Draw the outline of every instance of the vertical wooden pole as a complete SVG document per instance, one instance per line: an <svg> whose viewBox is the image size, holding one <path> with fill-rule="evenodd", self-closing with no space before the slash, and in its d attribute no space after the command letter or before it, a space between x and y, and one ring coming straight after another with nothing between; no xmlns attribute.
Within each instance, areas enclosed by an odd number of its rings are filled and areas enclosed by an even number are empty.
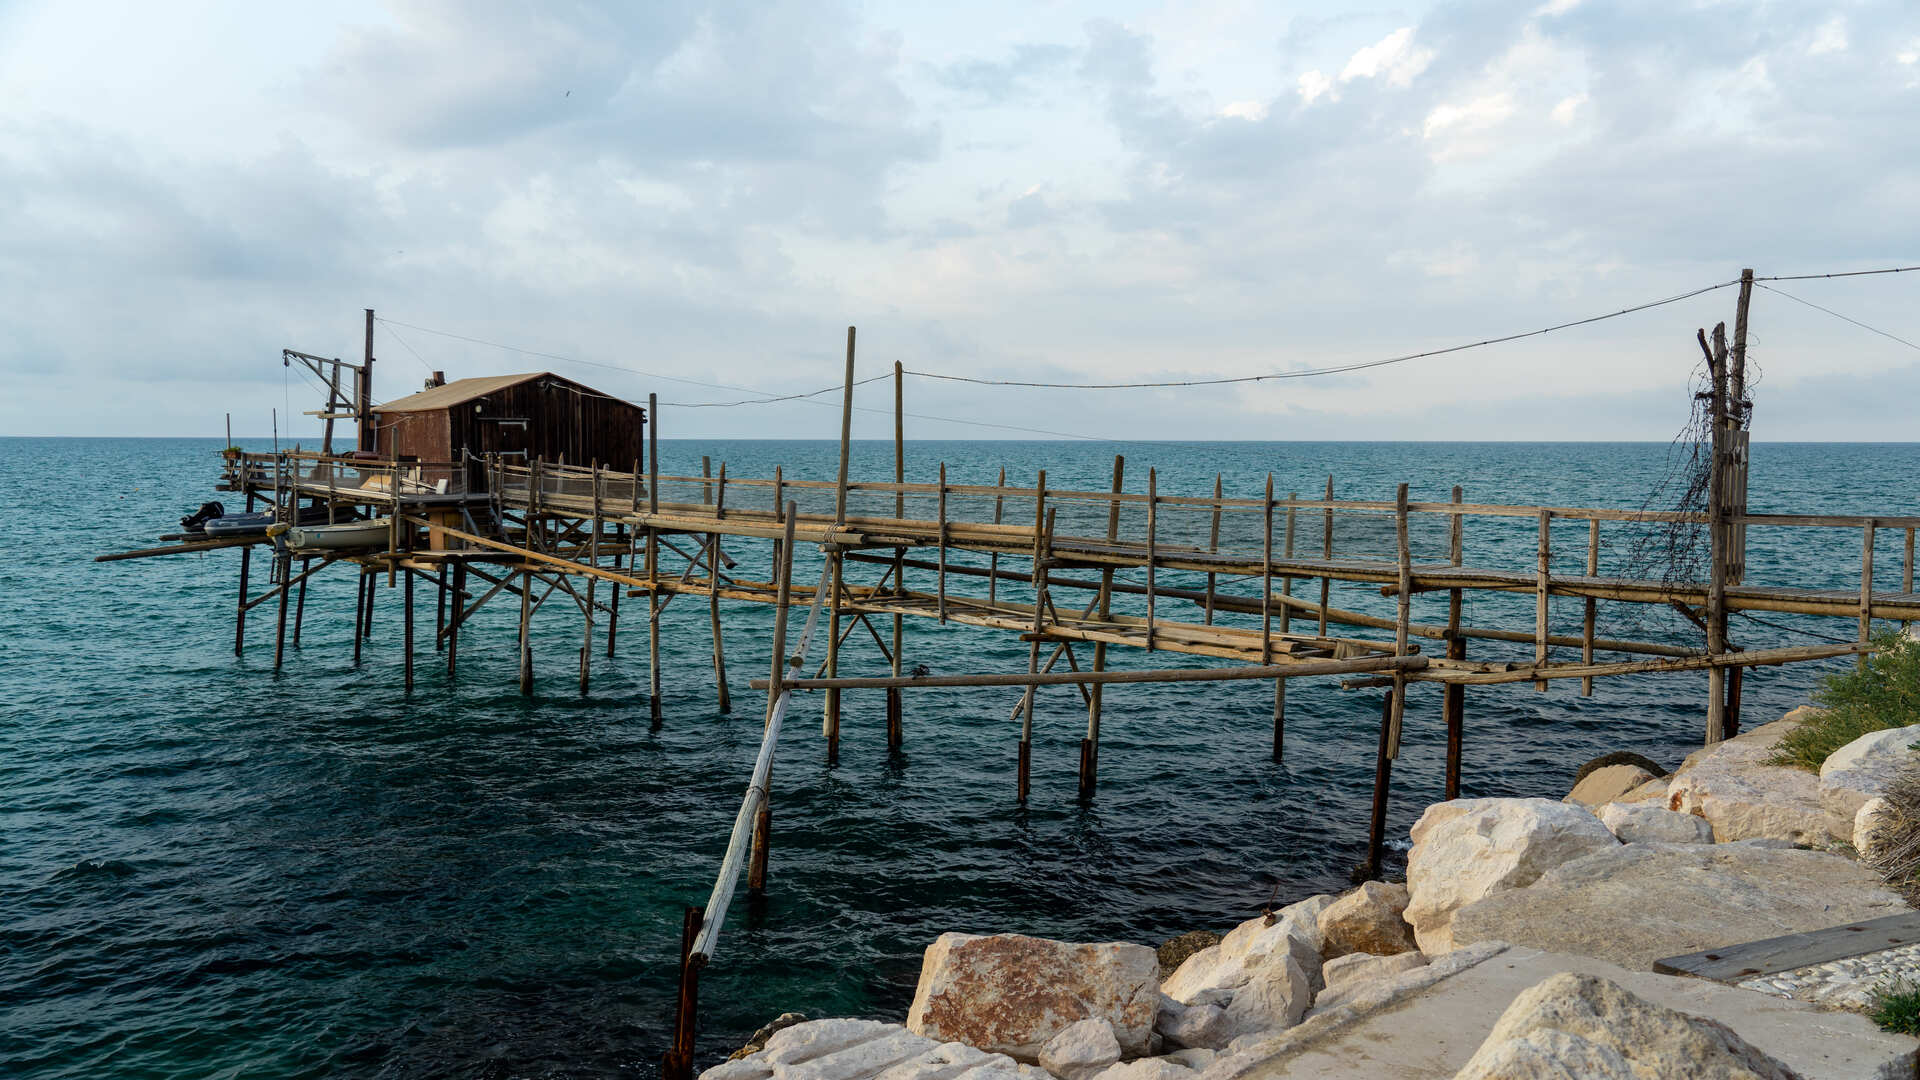
<svg viewBox="0 0 1920 1080"><path fill-rule="evenodd" d="M1448 683L1443 686L1442 711L1447 740L1445 778L1445 799L1452 800L1460 797L1462 747L1464 732L1464 684ZM1463 597L1462 589L1453 589L1449 591L1447 634L1445 652L1449 659L1466 659L1466 639L1460 634ZM1464 517L1457 512L1451 515L1450 534L1450 563L1456 567L1463 565ZM1463 489L1459 484L1452 488L1452 501L1455 505L1462 503Z"/></svg>
<svg viewBox="0 0 1920 1080"><path fill-rule="evenodd" d="M243 654L246 611L248 596L252 543L241 546L241 559L239 573L238 594L236 608L236 625L234 653L237 657Z"/></svg>
<svg viewBox="0 0 1920 1080"><path fill-rule="evenodd" d="M718 710L722 713L731 713L730 696L727 683L719 596L721 555L720 533L709 534L707 559L709 571L709 617L713 646L712 658L716 682ZM722 469L723 478L725 466L723 462Z"/></svg>
<svg viewBox="0 0 1920 1080"><path fill-rule="evenodd" d="M584 697L589 691L592 651L592 639L598 576L588 574L583 607L583 634L579 655L579 693ZM591 501L590 533L587 544L588 563L596 570L600 567L600 542L604 521L602 506L602 475L599 461L593 458L590 465Z"/></svg>
<svg viewBox="0 0 1920 1080"><path fill-rule="evenodd" d="M1584 601L1582 656L1582 663L1590 665L1594 662L1594 641L1597 611L1597 600L1590 596ZM1598 517L1589 521L1588 547L1586 572L1589 577L1597 576L1600 542L1600 523ZM1585 675L1581 682L1581 695L1589 697L1593 694L1593 678Z"/></svg>
<svg viewBox="0 0 1920 1080"><path fill-rule="evenodd" d="M1214 503L1211 513L1209 544L1208 551L1215 554L1218 550L1222 511L1221 502L1223 495L1222 475L1217 472L1213 493ZM1216 595L1216 573L1210 570L1206 576L1206 592L1203 623L1209 625L1213 624ZM1271 530L1271 523L1269 519L1269 535ZM1271 477L1269 473L1269 487L1271 484Z"/></svg>
<svg viewBox="0 0 1920 1080"><path fill-rule="evenodd" d="M1863 528L1861 582L1860 587L1858 640L1864 645L1871 638L1871 602L1872 598L1874 551L1876 523L1870 518ZM1866 670L1868 656L1862 652L1857 658L1857 665L1860 670Z"/></svg>
<svg viewBox="0 0 1920 1080"><path fill-rule="evenodd" d="M446 563L442 562L436 578L436 619L434 640L436 653L444 649L444 635L447 613L448 580Z"/></svg>
<svg viewBox="0 0 1920 1080"><path fill-rule="evenodd" d="M375 433L372 421L372 377L374 366L373 344L374 332L374 309L365 309L365 343L362 369L356 380L356 402L357 448L364 451L375 450Z"/></svg>
<svg viewBox="0 0 1920 1080"><path fill-rule="evenodd" d="M367 579L367 588L365 608L363 617L362 636L370 640L372 631L375 601L377 593L377 578L370 573Z"/></svg>
<svg viewBox="0 0 1920 1080"><path fill-rule="evenodd" d="M533 673L530 622L532 610L532 588L533 576L530 571L522 571L522 587L519 622L519 666L518 673L520 693L529 697L533 690Z"/></svg>
<svg viewBox="0 0 1920 1080"><path fill-rule="evenodd" d="M1272 756L1276 764L1284 763L1284 754L1287 684L1287 679L1275 679L1273 703L1273 739ZM1295 552L1296 507L1292 504L1299 498L1297 492L1289 492L1283 544L1284 557L1291 561ZM1291 605L1283 605L1280 614L1280 626L1283 636L1290 631ZM1291 597L1293 579L1291 575L1282 575L1283 596Z"/></svg>
<svg viewBox="0 0 1920 1080"><path fill-rule="evenodd" d="M661 614L659 564L659 547L657 530L650 524L647 529L646 556L648 587L649 712L651 729L658 730L662 724L660 632Z"/></svg>
<svg viewBox="0 0 1920 1080"><path fill-rule="evenodd" d="M289 604L289 594L293 589L292 585L284 583L280 586L280 594L278 600L278 612L274 653L274 668L277 672L282 666L287 627L287 619ZM304 586L304 579L300 584ZM289 573L291 568L289 562Z"/></svg>
<svg viewBox="0 0 1920 1080"><path fill-rule="evenodd" d="M693 944L704 924L704 909L697 907L689 907L684 918L679 970L679 987L676 1001L674 1038L671 1047L663 1055L660 1073L663 1080L694 1080L693 1063L697 1030L698 977L704 959L693 954Z"/></svg>
<svg viewBox="0 0 1920 1080"><path fill-rule="evenodd" d="M1395 523L1398 570L1397 609L1395 629L1395 656L1409 656L1409 636L1412 588L1411 553L1409 531L1408 484L1400 483L1396 488ZM1393 676L1393 683L1388 740L1388 757L1397 760L1403 721L1406 686L1404 671L1396 670Z"/></svg>
<svg viewBox="0 0 1920 1080"><path fill-rule="evenodd" d="M847 333L835 516L835 526L843 526L846 522L849 485L850 442L855 370L856 328L849 325ZM842 624L843 588L843 557L836 543L830 549L831 571L831 617L826 672L829 678L836 677ZM841 720L841 690L829 687L824 696L824 733L828 743L827 757L829 765L837 763Z"/></svg>
<svg viewBox="0 0 1920 1080"><path fill-rule="evenodd" d="M772 672L765 723L770 723L774 704L782 693L781 680L788 677L788 662L785 653L786 629L791 603L792 559L795 514L791 507L785 517L783 542L780 547L781 557L776 567L776 614L771 662ZM771 782L769 778L767 798L757 812L751 842L748 876L749 896L764 896L770 851L771 812L770 808Z"/></svg>
<svg viewBox="0 0 1920 1080"><path fill-rule="evenodd" d="M903 366L897 360L894 365L894 481L896 485L895 519L905 519L904 468L904 415ZM903 743L903 691L897 687L887 688L885 697L887 744L888 751L898 751ZM904 618L896 612L891 619L892 642L891 675L898 677L903 673L904 637ZM905 594L904 563L905 548L896 548L893 570L894 590L897 596Z"/></svg>
<svg viewBox="0 0 1920 1080"><path fill-rule="evenodd" d="M464 621L467 567L464 559L453 563L453 588L452 592L454 620L447 631L446 654L447 675L450 683L456 674L458 645L460 628Z"/></svg>
<svg viewBox="0 0 1920 1080"><path fill-rule="evenodd" d="M1089 687L1087 730L1081 744L1081 763L1079 779L1079 791L1081 799L1091 799L1097 788L1098 757L1102 717L1104 683L1094 683ZM1098 617L1103 623L1111 618L1111 595L1114 570L1109 566L1102 569L1097 600ZM1120 500L1109 499L1106 540L1111 544L1117 539L1120 515ZM1111 492L1115 496L1123 490L1124 457L1115 454ZM1094 671L1105 671L1107 643L1098 641L1094 643L1092 663Z"/></svg>
<svg viewBox="0 0 1920 1080"><path fill-rule="evenodd" d="M606 655L610 659L614 657L618 626L620 605L622 593L626 591L624 587L616 583L610 590L609 615L607 630ZM631 561L629 557L633 547L632 541L625 525L616 523L614 532L615 552L613 556L613 566L616 571L620 570ZM637 500L638 472L634 476L634 496Z"/></svg>
<svg viewBox="0 0 1920 1080"><path fill-rule="evenodd" d="M403 590L403 688L406 693L411 693L414 686L414 591L416 574L409 570L405 575Z"/></svg>
<svg viewBox="0 0 1920 1080"><path fill-rule="evenodd" d="M1266 665L1272 664L1271 623L1273 536L1273 478L1270 472L1267 476L1263 504L1263 550L1260 611L1261 617L1261 664ZM1216 502L1216 516L1219 510Z"/></svg>
<svg viewBox="0 0 1920 1080"><path fill-rule="evenodd" d="M996 485L996 493L994 503L993 524L998 525L1002 523L1004 504L1004 489L1006 485L1006 471L1003 465L999 470ZM999 555L997 551L990 555L988 586L988 604L991 608L996 604L997 598L998 565Z"/></svg>
<svg viewBox="0 0 1920 1080"><path fill-rule="evenodd" d="M1383 698L1370 819L1366 860L1354 877L1360 880L1374 880L1381 876L1392 761L1390 753L1390 729L1397 690L1390 690Z"/></svg>
<svg viewBox="0 0 1920 1080"><path fill-rule="evenodd" d="M937 495L937 588L936 606L938 622L946 623L948 523L947 474L945 462L940 462L938 470Z"/></svg>
<svg viewBox="0 0 1920 1080"><path fill-rule="evenodd" d="M1029 675L1038 673L1038 656L1044 631L1047 600L1047 562L1051 554L1051 536L1054 519L1053 509L1044 509L1045 516L1044 525L1037 516L1033 556L1033 584L1035 596L1033 627L1030 643ZM1035 683L1027 687L1024 704L1017 770L1017 802L1022 805L1026 804L1030 788L1030 771L1033 722L1039 684ZM1045 473L1042 469L1037 486L1036 515L1043 513L1045 493Z"/></svg>
<svg viewBox="0 0 1920 1080"><path fill-rule="evenodd" d="M1548 657L1551 535L1550 531L1551 511L1541 508L1538 514L1535 639L1535 665L1545 665ZM1547 680L1536 680L1534 684L1536 691L1545 692L1548 687Z"/></svg>
<svg viewBox="0 0 1920 1080"><path fill-rule="evenodd" d="M1328 610L1330 590L1330 578L1323 575L1320 584L1320 603L1317 634L1321 637L1326 637L1328 628ZM1333 509L1330 505L1323 510L1323 558L1331 562L1334 549L1334 532ZM1324 500L1329 503L1333 500L1334 494L1333 476L1329 475L1326 482Z"/></svg>
<svg viewBox="0 0 1920 1080"><path fill-rule="evenodd" d="M362 656L362 646L365 636L362 631L365 619L364 609L368 601L370 589L370 578L366 567L356 565L357 570L356 599L353 630L353 666L359 667Z"/></svg>
<svg viewBox="0 0 1920 1080"><path fill-rule="evenodd" d="M312 560L304 557L301 564L301 574L295 606L292 639L292 644L297 650L300 646L301 631L304 613L304 603L307 584L306 576Z"/></svg>
<svg viewBox="0 0 1920 1080"><path fill-rule="evenodd" d="M1150 466L1148 482L1147 516L1146 617L1145 629L1146 647L1149 652L1154 651L1156 566L1157 562L1157 469Z"/></svg>

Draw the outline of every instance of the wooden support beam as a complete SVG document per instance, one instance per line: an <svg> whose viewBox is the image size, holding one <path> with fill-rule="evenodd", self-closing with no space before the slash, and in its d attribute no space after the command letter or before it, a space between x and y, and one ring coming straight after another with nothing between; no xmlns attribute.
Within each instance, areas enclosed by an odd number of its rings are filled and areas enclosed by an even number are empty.
<svg viewBox="0 0 1920 1080"><path fill-rule="evenodd" d="M1078 671L1045 673L1025 672L960 675L854 676L836 678L791 678L784 681L783 688L799 690L824 689L833 686L850 689L961 687L1017 687L1089 684L1212 682L1352 675L1395 671L1426 672L1432 661L1418 654L1406 657L1383 655L1333 660L1315 660L1260 666L1110 670L1102 672ZM768 680L756 679L748 683L753 690L769 688ZM1858 647L1849 645L1825 647L1847 653ZM1459 676L1467 681L1477 681L1484 676Z"/></svg>
<svg viewBox="0 0 1920 1080"><path fill-rule="evenodd" d="M1443 687L1442 711L1447 743L1444 788L1445 799L1452 800L1460 797L1462 748L1464 733L1464 685L1450 682ZM1461 634L1462 590L1453 589L1449 591L1446 647L1446 659L1462 661L1466 658L1466 638ZM1464 541L1463 517L1456 515L1451 518L1450 537L1450 562L1455 566L1462 565ZM1452 488L1452 501L1456 504L1461 502L1463 491L1459 484Z"/></svg>
<svg viewBox="0 0 1920 1080"><path fill-rule="evenodd" d="M904 418L903 365L896 360L894 367L894 481L900 487L895 494L895 518L905 519ZM898 752L903 744L903 697L898 687L885 690L886 726L886 744L889 752ZM902 674L904 659L904 618L897 613L892 616L891 672L895 677ZM894 553L893 577L896 591L904 591L904 547L896 547Z"/></svg>
<svg viewBox="0 0 1920 1080"><path fill-rule="evenodd" d="M1400 483L1397 488L1395 522L1399 583L1394 651L1396 656L1409 655L1409 638L1408 629L1411 619L1411 551L1408 515L1408 484ZM1402 674L1396 673L1391 697L1387 751L1389 759L1397 759L1403 719L1406 684Z"/></svg>
<svg viewBox="0 0 1920 1080"><path fill-rule="evenodd" d="M1381 877L1385 845L1384 841L1393 756L1390 752L1390 730L1395 709L1395 699L1404 689L1404 682L1397 685L1384 696L1374 779L1366 860L1352 875L1357 881L1376 880Z"/></svg>
<svg viewBox="0 0 1920 1080"><path fill-rule="evenodd" d="M299 648L303 620L306 589L306 579L312 571L310 558L303 558L301 574L296 578L298 590L295 604L292 643L295 648Z"/></svg>
<svg viewBox="0 0 1920 1080"><path fill-rule="evenodd" d="M1286 706L1286 680L1277 678L1274 682L1272 759L1277 765L1284 762ZM1289 504L1285 521L1284 546L1284 557L1292 560L1295 548L1296 509L1290 504L1297 499L1297 492L1289 492L1288 497ZM1293 580L1292 576L1282 576L1283 601L1280 613L1281 634L1289 634L1292 608L1291 599Z"/></svg>
<svg viewBox="0 0 1920 1080"><path fill-rule="evenodd" d="M1211 509L1208 554L1218 553L1222 509L1220 502L1223 496L1223 475L1217 472L1213 492L1215 502ZM1217 573L1209 571L1206 576L1204 615L1204 624L1211 625L1214 619L1214 603ZM1271 548L1271 520L1268 524L1268 547ZM1268 482L1271 489L1271 473ZM1269 502L1271 493L1269 489Z"/></svg>
<svg viewBox="0 0 1920 1080"><path fill-rule="evenodd" d="M1551 512L1542 508L1539 512L1538 523L1535 634L1535 665L1543 665L1548 661L1549 607L1551 587L1550 562L1551 538ZM1535 690L1545 692L1548 683L1542 680L1535 683Z"/></svg>
<svg viewBox="0 0 1920 1080"><path fill-rule="evenodd" d="M1330 578L1322 574L1320 593L1318 636L1323 637L1327 636L1330 590ZM1334 528L1332 508L1329 504L1323 512L1323 558L1332 561L1334 550ZM1334 494L1334 479L1329 473L1325 486L1325 500L1331 505Z"/></svg>
<svg viewBox="0 0 1920 1080"><path fill-rule="evenodd" d="M1864 526L1862 532L1862 556L1861 563L1858 640L1863 645L1869 643L1871 636L1871 597L1874 573L1873 565L1876 525L1871 519ZM1868 657L1863 653L1858 658L1859 669L1865 671Z"/></svg>
<svg viewBox="0 0 1920 1080"><path fill-rule="evenodd" d="M717 570L720 556L720 533L709 534L709 601L708 608L712 645L712 656L717 696L717 707L722 714L731 712L731 702L727 684L719 591L720 575ZM725 464L721 466L722 491L724 489Z"/></svg>
<svg viewBox="0 0 1920 1080"><path fill-rule="evenodd" d="M414 687L414 591L415 574L410 572L405 575L403 591L403 691L409 695Z"/></svg>
<svg viewBox="0 0 1920 1080"><path fill-rule="evenodd" d="M521 695L531 696L533 689L533 673L530 625L532 610L531 593L532 571L522 571L521 603L519 618L518 682Z"/></svg>
<svg viewBox="0 0 1920 1080"><path fill-rule="evenodd" d="M660 631L661 602L659 589L659 539L657 529L649 526L647 531L646 562L647 583L650 587L648 593L649 710L650 714L650 729L657 731L662 725Z"/></svg>
<svg viewBox="0 0 1920 1080"><path fill-rule="evenodd" d="M937 525L937 589L939 621L944 623L946 619L948 525L948 490L946 464L942 461L938 467Z"/></svg>
<svg viewBox="0 0 1920 1080"><path fill-rule="evenodd" d="M1157 538L1157 468L1150 467L1148 482L1146 557L1146 638L1145 645L1148 652L1155 651L1154 625L1155 619L1155 593L1157 560L1156 556Z"/></svg>
<svg viewBox="0 0 1920 1080"><path fill-rule="evenodd" d="M453 619L445 629L446 673L450 684L456 675L459 638L458 633L459 625L463 621L461 609L465 592L467 565L464 559L453 563L453 595L455 610Z"/></svg>
<svg viewBox="0 0 1920 1080"><path fill-rule="evenodd" d="M1584 601L1582 655L1582 662L1588 664L1594 663L1594 641L1597 611L1597 599L1588 596ZM1586 572L1589 577L1597 576L1600 544L1600 523L1598 519L1589 519L1589 528ZM1581 696L1590 697L1593 692L1593 681L1591 677L1582 679Z"/></svg>
<svg viewBox="0 0 1920 1080"><path fill-rule="evenodd" d="M1096 682L1087 687L1088 720L1086 733L1081 742L1079 793L1081 799L1090 800L1097 789L1098 762L1103 708L1103 684ZM1111 617L1111 598L1114 584L1112 567L1102 568L1094 604L1103 622ZM1110 544L1117 540L1120 512L1120 501L1109 498L1106 537ZM1117 496L1122 492L1124 475L1124 456L1116 454L1114 460L1111 494ZM1107 642L1095 641L1093 648L1092 667L1095 672L1106 671Z"/></svg>
<svg viewBox="0 0 1920 1080"><path fill-rule="evenodd" d="M236 605L236 619L234 653L237 657L243 655L246 610L248 606L249 577L252 547L242 547L241 561L239 569L238 594Z"/></svg>
<svg viewBox="0 0 1920 1080"><path fill-rule="evenodd" d="M368 601L371 588L371 580L367 568L361 565L356 576L356 603L352 635L353 645L353 664L356 668L360 665L362 656L362 646L365 636L362 631L365 619L364 609Z"/></svg>
<svg viewBox="0 0 1920 1080"><path fill-rule="evenodd" d="M279 598L274 653L274 670L278 671L282 667L287 631L287 621L289 602L290 583L283 583L279 588ZM290 559L287 559L287 568L290 572L291 566ZM282 560L275 558L276 564Z"/></svg>

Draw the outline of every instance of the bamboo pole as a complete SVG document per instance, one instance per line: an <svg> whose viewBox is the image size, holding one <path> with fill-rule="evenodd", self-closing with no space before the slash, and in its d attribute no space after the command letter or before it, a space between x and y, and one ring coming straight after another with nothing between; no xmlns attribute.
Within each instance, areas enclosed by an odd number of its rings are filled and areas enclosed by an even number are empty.
<svg viewBox="0 0 1920 1080"><path fill-rule="evenodd" d="M998 527L1002 523L1004 492L1006 477L1006 471L1004 465L999 469L994 498L993 526ZM995 551L990 554L989 569L993 572L989 579L988 590L988 603L990 607L996 603L997 591L999 552Z"/></svg>
<svg viewBox="0 0 1920 1080"><path fill-rule="evenodd" d="M1277 765L1284 762L1286 702L1286 680L1277 678L1274 682L1272 758ZM1297 492L1289 492L1284 537L1284 557L1290 560L1294 557L1296 518L1296 510L1292 503L1297 500ZM1282 588L1283 602L1280 613L1281 634L1289 634L1292 608L1291 597L1293 580L1292 576L1282 576Z"/></svg>
<svg viewBox="0 0 1920 1080"><path fill-rule="evenodd" d="M1079 793L1082 800L1091 799L1097 788L1098 759L1103 705L1103 683L1095 682L1088 687L1088 720L1086 734L1081 743L1081 760L1079 778ZM1102 569L1095 601L1099 619L1104 622L1111 617L1111 598L1113 590L1113 568L1107 567ZM1117 539L1120 513L1120 501L1109 498L1106 537L1110 544ZM1124 456L1115 454L1111 494L1118 495L1123 490ZM1095 673L1106 671L1107 642L1094 642L1092 668Z"/></svg>
<svg viewBox="0 0 1920 1080"><path fill-rule="evenodd" d="M1450 682L1443 687L1442 712L1447 741L1444 792L1446 799L1451 800L1460 797L1462 747L1464 734L1464 685ZM1445 653L1448 660L1466 660L1466 639L1462 634L1462 589L1449 590ZM1464 562L1464 518L1455 514L1450 521L1450 563L1458 568ZM1462 501L1463 490L1461 486L1455 485L1452 490L1452 500L1456 505Z"/></svg>
<svg viewBox="0 0 1920 1080"><path fill-rule="evenodd" d="M1157 526L1157 469L1150 466L1148 481L1146 563L1147 588L1146 597L1146 620L1145 631L1147 652L1155 651L1154 625L1155 619L1155 605Z"/></svg>
<svg viewBox="0 0 1920 1080"><path fill-rule="evenodd" d="M824 689L832 685L847 689L877 689L892 686L924 688L949 687L1019 687L1088 684L1184 683L1279 679L1364 674L1395 671L1424 672L1432 664L1429 658L1417 654L1408 657L1378 656L1305 661L1265 666L1110 670L1097 673L1089 671L984 673L980 674L908 676L897 679L889 676L853 676L838 678L792 678L781 681L781 687L794 690ZM767 679L753 679L748 686L762 691L771 685ZM1828 646L1828 656L1836 649L1847 653L1858 647L1850 643L1844 646ZM1470 675L1459 677L1477 680L1484 676Z"/></svg>
<svg viewBox="0 0 1920 1080"><path fill-rule="evenodd" d="M1408 484L1403 482L1397 486L1395 524L1399 583L1394 651L1396 656L1409 656L1409 626L1411 619L1411 552L1408 515ZM1403 674L1396 672L1390 702L1387 754L1390 761L1398 756L1403 718L1406 685Z"/></svg>
<svg viewBox="0 0 1920 1080"><path fill-rule="evenodd" d="M1590 664L1594 663L1594 641L1597 611L1597 600L1588 596L1584 601L1582 663ZM1600 544L1600 523L1597 518L1589 520L1588 546L1586 572L1589 577L1597 576ZM1581 695L1589 698L1593 692L1593 679L1589 677L1582 680Z"/></svg>
<svg viewBox="0 0 1920 1080"><path fill-rule="evenodd" d="M1550 532L1551 512L1542 508L1539 512L1538 522L1535 633L1535 665L1544 665L1547 660L1549 645L1547 640L1549 627L1550 565ZM1535 689L1543 693L1547 688L1546 681L1536 681Z"/></svg>

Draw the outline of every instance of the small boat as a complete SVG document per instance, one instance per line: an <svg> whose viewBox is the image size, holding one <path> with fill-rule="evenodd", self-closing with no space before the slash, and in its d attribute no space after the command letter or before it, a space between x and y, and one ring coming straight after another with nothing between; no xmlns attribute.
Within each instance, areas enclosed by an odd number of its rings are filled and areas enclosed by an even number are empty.
<svg viewBox="0 0 1920 1080"><path fill-rule="evenodd" d="M269 526L274 524L275 516L270 510L248 513L226 514L205 519L200 529L208 538L226 538L256 535L268 535ZM326 523L328 511L323 507L308 506L300 509L298 516L302 524Z"/></svg>
<svg viewBox="0 0 1920 1080"><path fill-rule="evenodd" d="M285 530L284 539L289 548L300 550L323 549L345 549L379 547L387 545L390 535L390 518L376 519L335 524L298 525Z"/></svg>

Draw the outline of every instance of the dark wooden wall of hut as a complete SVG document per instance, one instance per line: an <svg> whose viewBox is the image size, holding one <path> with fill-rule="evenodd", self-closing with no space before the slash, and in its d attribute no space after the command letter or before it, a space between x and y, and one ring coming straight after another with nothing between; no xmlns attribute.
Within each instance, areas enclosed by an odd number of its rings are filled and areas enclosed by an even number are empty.
<svg viewBox="0 0 1920 1080"><path fill-rule="evenodd" d="M550 375L509 386L440 409L379 413L376 447L382 458L397 452L403 458L442 462L459 460L463 449L476 458L495 452L519 464L535 458L575 465L598 464L614 470L644 470L645 409L556 376Z"/></svg>

